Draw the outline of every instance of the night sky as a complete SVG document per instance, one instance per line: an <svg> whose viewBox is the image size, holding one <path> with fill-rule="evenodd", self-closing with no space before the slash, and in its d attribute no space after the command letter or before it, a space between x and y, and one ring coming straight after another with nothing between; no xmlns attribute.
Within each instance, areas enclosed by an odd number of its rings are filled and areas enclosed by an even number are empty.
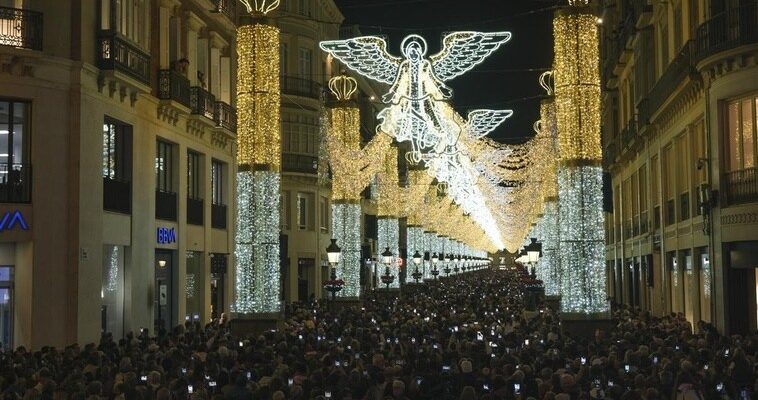
<svg viewBox="0 0 758 400"><path fill-rule="evenodd" d="M400 56L399 44L405 36L415 32L426 38L430 47L428 55L437 54L441 45L441 37L445 32L465 30L488 31L511 31L512 39L484 62L468 73L448 83L455 91L453 101L455 107L464 117L468 110L477 108L514 109L514 115L489 137L505 142L522 141L533 134L532 124L539 119L539 103L544 91L538 84L539 75L551 67L553 54L552 19L555 0L334 0L346 18L345 24L357 24L364 35L386 35L389 40L390 52Z"/></svg>

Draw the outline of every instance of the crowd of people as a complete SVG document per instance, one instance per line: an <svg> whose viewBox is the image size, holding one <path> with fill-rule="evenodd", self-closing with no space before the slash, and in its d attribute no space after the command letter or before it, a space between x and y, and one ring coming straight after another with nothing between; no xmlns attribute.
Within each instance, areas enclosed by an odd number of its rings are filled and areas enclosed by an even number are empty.
<svg viewBox="0 0 758 400"><path fill-rule="evenodd" d="M755 390L758 337L721 336L712 326L701 322L694 328L679 314L658 318L632 309L617 309L612 330L598 330L593 337L572 337L571 332L563 332L556 312L542 304L534 311L525 311L524 271L516 269L484 271L448 278L388 301L367 295L361 305L337 307L328 303L290 304L283 328L253 337L234 337L223 319L203 326L193 321L154 336L147 331L129 334L117 341L107 332L97 344L73 345L60 349L46 347L33 351L22 348L0 353L0 385L3 399L121 399L154 400L189 399L257 399L268 400L301 399L375 400L446 399L534 399L559 400L604 399L686 400L695 399L750 399Z"/></svg>

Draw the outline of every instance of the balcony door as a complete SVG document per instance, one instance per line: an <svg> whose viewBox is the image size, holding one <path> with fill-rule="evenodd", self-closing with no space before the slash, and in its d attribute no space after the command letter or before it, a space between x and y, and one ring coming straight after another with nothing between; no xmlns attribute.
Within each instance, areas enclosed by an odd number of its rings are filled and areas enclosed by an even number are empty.
<svg viewBox="0 0 758 400"><path fill-rule="evenodd" d="M29 202L31 194L31 167L29 163L29 118L30 104L22 102L0 100L0 202Z"/></svg>

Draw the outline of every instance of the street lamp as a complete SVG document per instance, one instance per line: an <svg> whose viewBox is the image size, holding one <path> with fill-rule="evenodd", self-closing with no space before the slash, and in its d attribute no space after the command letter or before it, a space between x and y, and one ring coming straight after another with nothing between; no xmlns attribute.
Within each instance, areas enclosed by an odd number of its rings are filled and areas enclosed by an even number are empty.
<svg viewBox="0 0 758 400"><path fill-rule="evenodd" d="M324 285L325 290L331 293L332 301L333 303L336 297L336 293L342 290L344 283L344 281L337 279L336 272L336 268L340 261L341 257L341 250L337 244L335 239L331 239L331 243L326 249L328 262L330 265L330 280L325 282Z"/></svg>
<svg viewBox="0 0 758 400"><path fill-rule="evenodd" d="M432 255L431 259L433 268L431 272L433 276L435 280L439 274L439 270L437 268L437 264L439 260L439 258L436 252Z"/></svg>
<svg viewBox="0 0 758 400"><path fill-rule="evenodd" d="M390 272L390 266L393 260L393 255L390 251L388 246L382 254L381 252L382 262L385 266L385 274L381 276L381 280L386 286L388 291L390 284L394 281L395 277Z"/></svg>
<svg viewBox="0 0 758 400"><path fill-rule="evenodd" d="M527 254L528 261L531 266L531 275L534 276L536 275L535 271L535 267L541 255L541 250L542 246L541 243L537 242L537 238L531 238L531 243L525 247L525 251Z"/></svg>
<svg viewBox="0 0 758 400"><path fill-rule="evenodd" d="M445 266L444 271L447 277L450 274L451 270L449 266L450 260L450 256L451 255L447 254L445 255L444 256L444 264Z"/></svg>
<svg viewBox="0 0 758 400"><path fill-rule="evenodd" d="M457 275L460 270L460 268L459 266L461 262L461 259L459 254L455 260L454 258L454 264L455 266L453 270Z"/></svg>
<svg viewBox="0 0 758 400"><path fill-rule="evenodd" d="M419 270L418 268L422 261L422 257L418 250L412 255L412 260L415 266L415 268L414 272L412 276L418 285L420 279L424 276L423 275Z"/></svg>

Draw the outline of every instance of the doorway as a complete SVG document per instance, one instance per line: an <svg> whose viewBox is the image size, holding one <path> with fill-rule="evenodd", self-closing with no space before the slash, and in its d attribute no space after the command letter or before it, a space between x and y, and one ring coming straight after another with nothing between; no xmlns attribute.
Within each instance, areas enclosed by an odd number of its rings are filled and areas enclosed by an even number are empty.
<svg viewBox="0 0 758 400"><path fill-rule="evenodd" d="M315 259L311 258L298 258L298 301L304 304L308 302L309 297L310 279L309 279L315 268Z"/></svg>
<svg viewBox="0 0 758 400"><path fill-rule="evenodd" d="M174 319L176 302L174 300L174 252L170 250L156 250L155 257L156 262L155 268L154 325L156 333L162 329L170 331L174 323Z"/></svg>
<svg viewBox="0 0 758 400"><path fill-rule="evenodd" d="M227 254L211 253L211 319L219 319L225 311L226 278L227 268Z"/></svg>
<svg viewBox="0 0 758 400"><path fill-rule="evenodd" d="M13 349L13 311L14 307L13 286L13 266L0 266L0 348Z"/></svg>

